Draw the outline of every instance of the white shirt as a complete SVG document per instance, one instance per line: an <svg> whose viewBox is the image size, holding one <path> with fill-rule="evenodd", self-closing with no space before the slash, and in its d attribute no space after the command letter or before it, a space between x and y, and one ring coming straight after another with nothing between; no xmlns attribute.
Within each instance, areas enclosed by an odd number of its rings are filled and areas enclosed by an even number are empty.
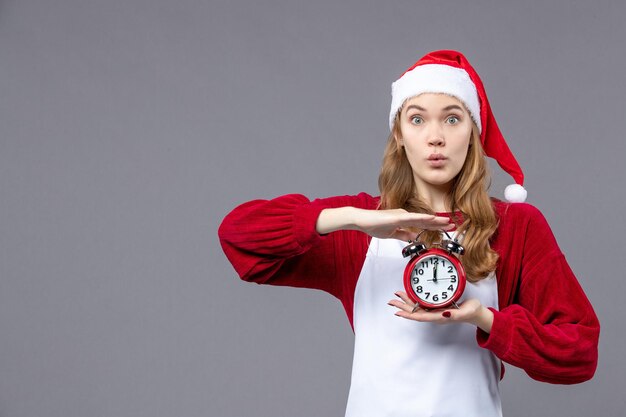
<svg viewBox="0 0 626 417"><path fill-rule="evenodd" d="M354 302L354 320L355 342L351 385L345 417L374 417L463 416L498 417L502 415L499 391L500 361L489 351L479 347L476 341L476 326L464 323L438 324L418 322L395 316L397 309L386 304L398 290L404 291L403 276L408 260L402 257L401 250L407 243L398 240L372 238L363 268L356 286ZM468 282L460 302L469 298L478 298L484 306L498 307L497 283L493 273L488 277L475 283Z"/></svg>

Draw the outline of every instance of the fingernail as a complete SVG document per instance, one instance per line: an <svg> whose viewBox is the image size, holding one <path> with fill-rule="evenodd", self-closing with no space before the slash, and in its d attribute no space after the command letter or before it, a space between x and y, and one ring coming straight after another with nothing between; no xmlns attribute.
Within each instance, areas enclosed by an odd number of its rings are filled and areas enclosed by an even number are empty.
<svg viewBox="0 0 626 417"><path fill-rule="evenodd" d="M447 318L451 317L451 313L448 311L444 311L442 314L442 316Z"/></svg>

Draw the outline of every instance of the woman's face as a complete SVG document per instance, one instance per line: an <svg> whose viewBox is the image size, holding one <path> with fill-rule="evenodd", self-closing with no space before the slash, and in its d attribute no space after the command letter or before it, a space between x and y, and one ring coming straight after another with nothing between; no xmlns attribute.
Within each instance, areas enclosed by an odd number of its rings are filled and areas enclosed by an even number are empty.
<svg viewBox="0 0 626 417"><path fill-rule="evenodd" d="M416 185L421 190L432 188L448 190L453 180L462 168L468 152L473 123L469 114L462 102L455 98L444 94L425 93L407 100L400 114L400 123L401 137L396 138L400 146L404 146L405 152L412 169Z"/></svg>

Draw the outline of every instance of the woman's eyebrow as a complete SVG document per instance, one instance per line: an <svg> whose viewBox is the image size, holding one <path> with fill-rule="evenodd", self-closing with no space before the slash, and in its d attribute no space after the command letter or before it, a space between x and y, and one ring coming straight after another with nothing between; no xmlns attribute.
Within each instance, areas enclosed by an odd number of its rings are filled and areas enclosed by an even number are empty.
<svg viewBox="0 0 626 417"><path fill-rule="evenodd" d="M456 110L463 111L463 110L460 106L456 105L449 105L442 109L442 112L444 112L455 109ZM407 107L407 111L413 108L414 109L419 110L417 111L427 112L427 110L417 105L411 105Z"/></svg>
<svg viewBox="0 0 626 417"><path fill-rule="evenodd" d="M451 105L444 108L443 111L447 111L455 109L456 110L463 111L463 110L460 106L456 105Z"/></svg>

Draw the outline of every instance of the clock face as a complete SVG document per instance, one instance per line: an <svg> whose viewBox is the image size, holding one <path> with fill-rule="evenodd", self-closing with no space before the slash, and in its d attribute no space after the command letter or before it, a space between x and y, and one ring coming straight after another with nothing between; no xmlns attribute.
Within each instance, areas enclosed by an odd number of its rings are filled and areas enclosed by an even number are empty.
<svg viewBox="0 0 626 417"><path fill-rule="evenodd" d="M462 293L465 287L464 272L460 263L456 258L442 254L436 253L428 253L418 257L410 263L411 267L406 271L409 275L405 277L405 285L409 284L412 291L412 298L423 307L428 308L435 308L447 306L458 299Z"/></svg>

